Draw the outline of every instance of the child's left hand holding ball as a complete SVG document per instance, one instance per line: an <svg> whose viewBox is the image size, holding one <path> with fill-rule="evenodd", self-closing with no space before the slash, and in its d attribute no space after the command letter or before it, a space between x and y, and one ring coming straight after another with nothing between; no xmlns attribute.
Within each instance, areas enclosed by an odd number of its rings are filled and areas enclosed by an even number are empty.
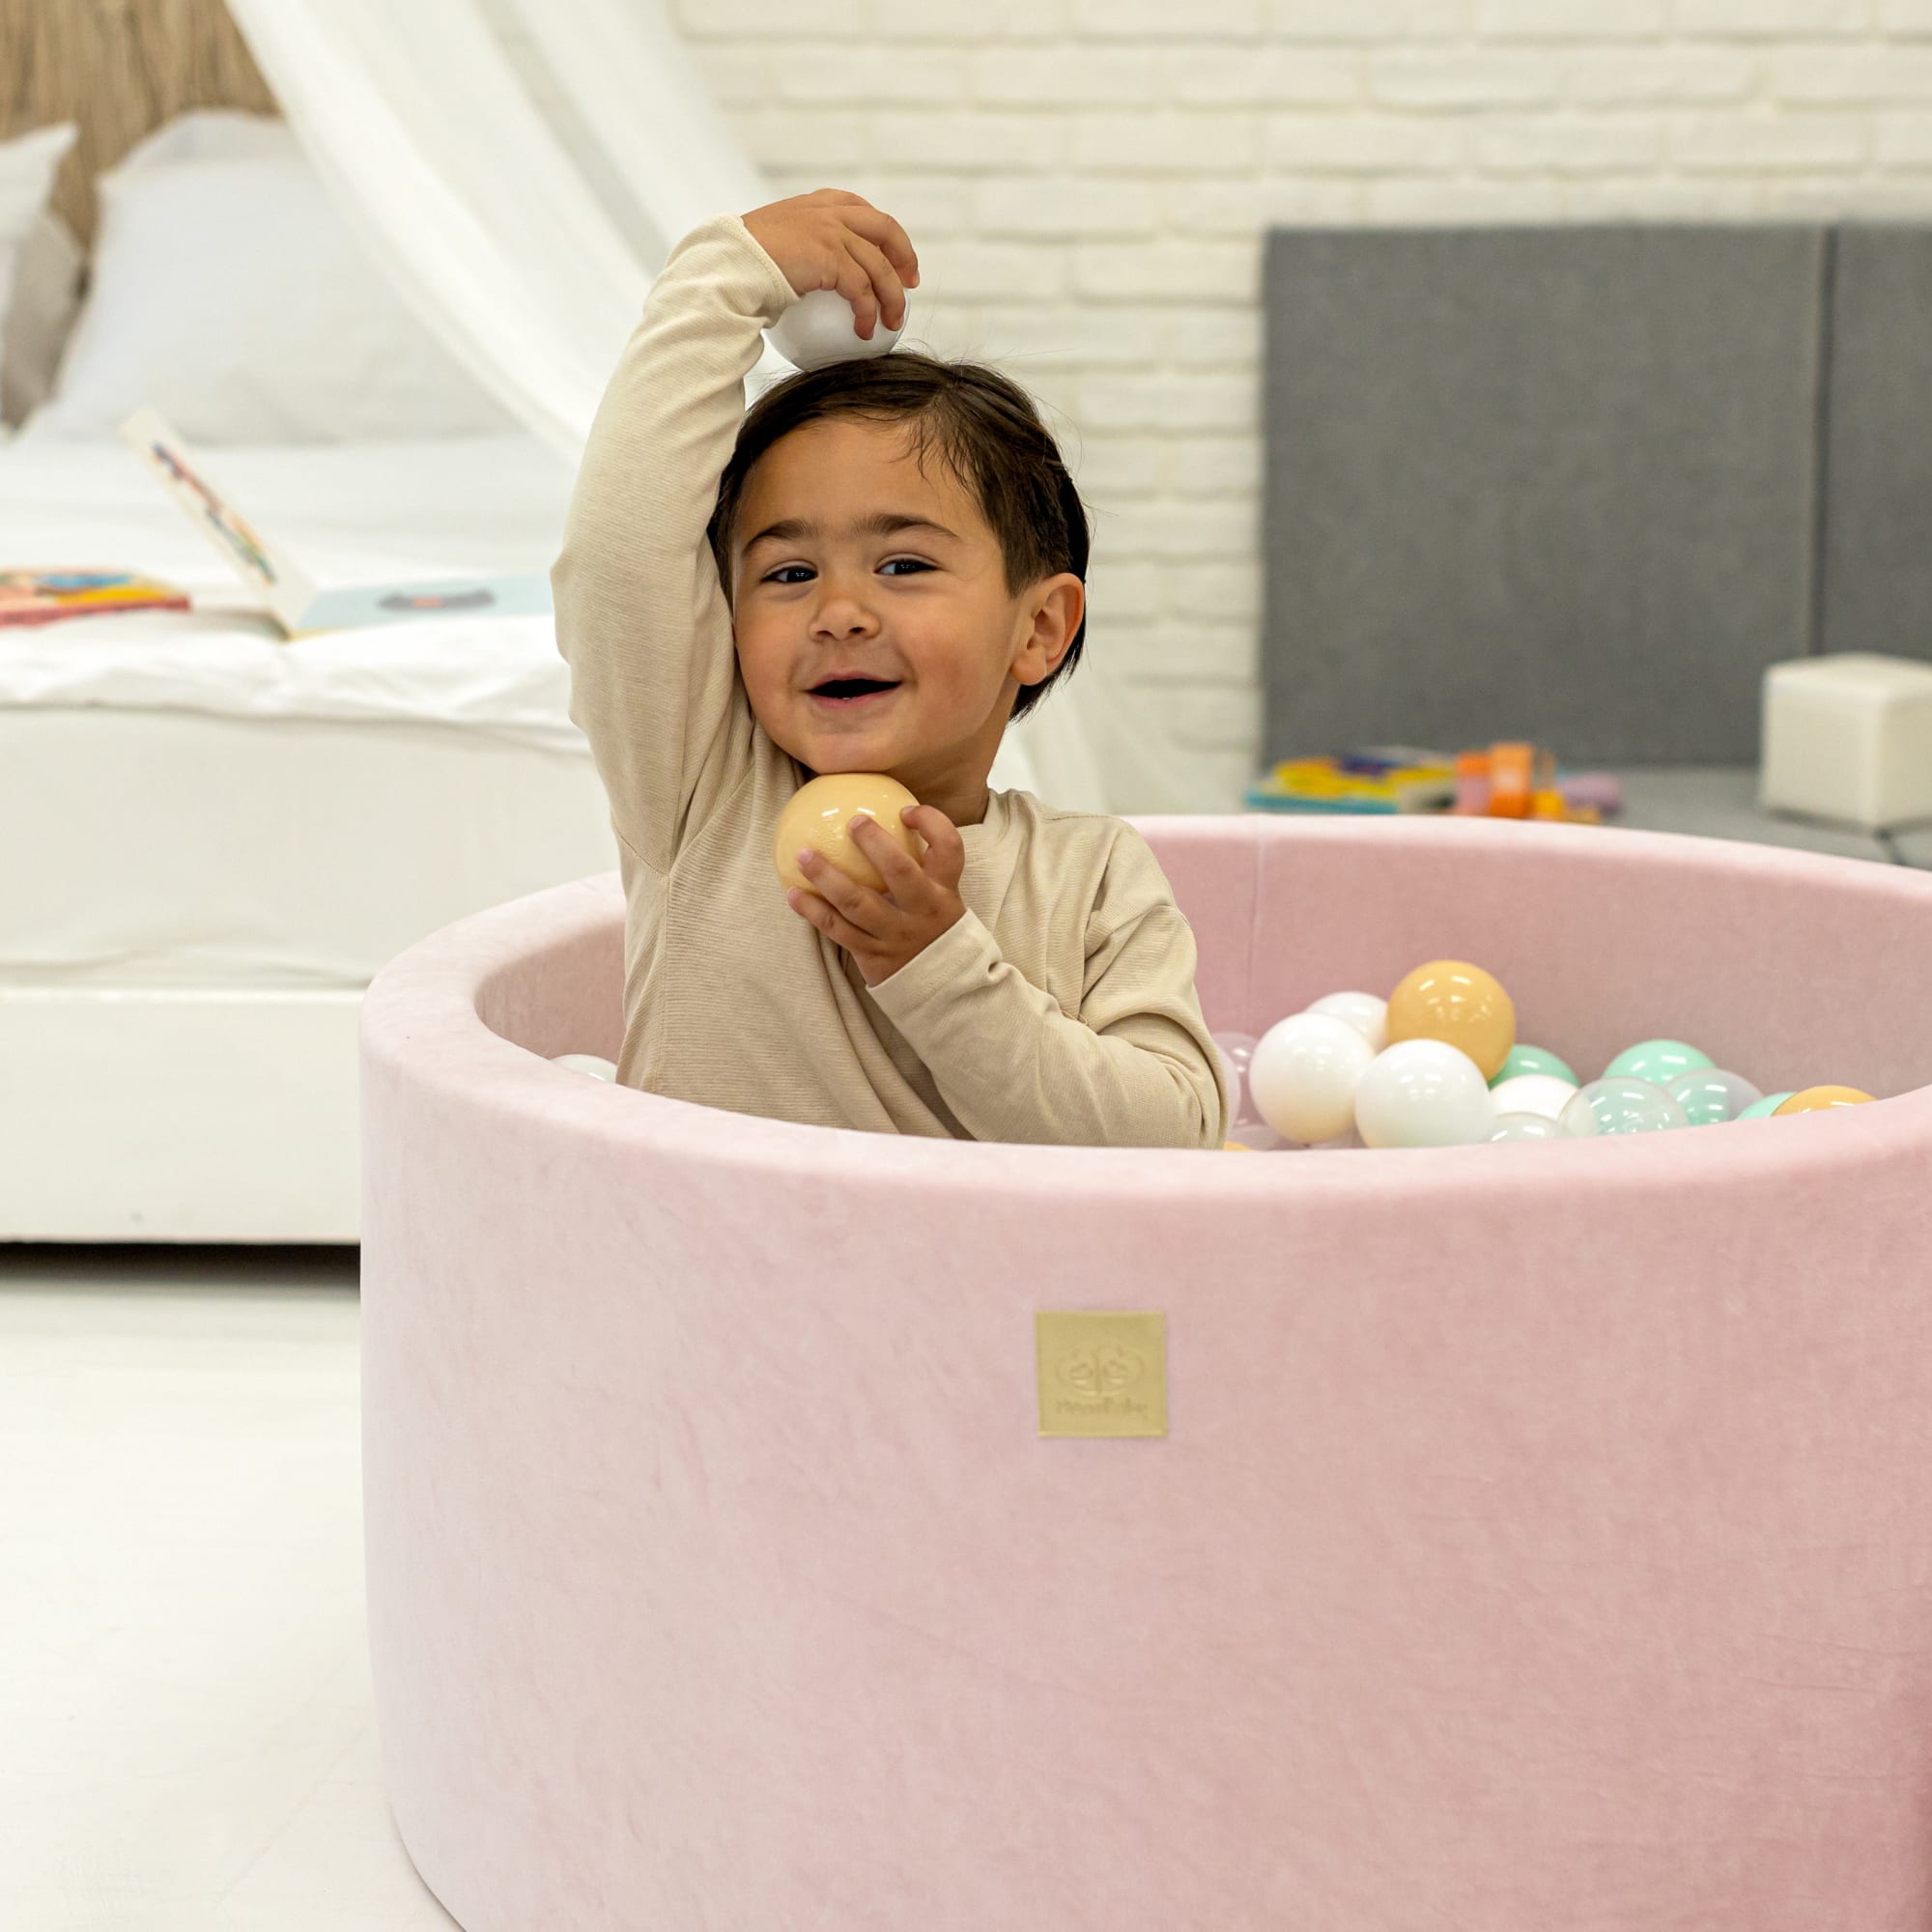
<svg viewBox="0 0 1932 1932"><path fill-rule="evenodd" d="M956 890L964 868L964 845L956 826L937 808L922 805L903 809L901 818L926 841L923 860L915 860L867 814L853 818L849 836L886 881L883 894L857 883L829 861L809 848L799 851L798 863L813 890L788 889L787 901L799 915L854 955L867 986L891 977L961 918L966 908Z"/></svg>

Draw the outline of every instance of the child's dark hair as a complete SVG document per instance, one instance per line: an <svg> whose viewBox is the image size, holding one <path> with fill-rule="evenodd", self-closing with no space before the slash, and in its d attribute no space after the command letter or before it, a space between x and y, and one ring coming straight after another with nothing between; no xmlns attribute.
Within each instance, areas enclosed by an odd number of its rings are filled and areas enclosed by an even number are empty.
<svg viewBox="0 0 1932 1932"><path fill-rule="evenodd" d="M874 357L843 360L780 380L746 412L707 531L722 584L731 600L731 532L747 479L758 457L782 436L814 420L832 417L906 426L911 449L921 461L935 447L972 493L999 542L1009 596L1044 578L1067 571L1086 582L1091 535L1087 512L1049 432L1024 390L989 365L961 360L947 363L915 352L898 350ZM1009 722L1016 722L1041 701L1053 683L1072 670L1082 651L1087 619L1085 610L1070 645L1052 674L1037 685L1019 689Z"/></svg>

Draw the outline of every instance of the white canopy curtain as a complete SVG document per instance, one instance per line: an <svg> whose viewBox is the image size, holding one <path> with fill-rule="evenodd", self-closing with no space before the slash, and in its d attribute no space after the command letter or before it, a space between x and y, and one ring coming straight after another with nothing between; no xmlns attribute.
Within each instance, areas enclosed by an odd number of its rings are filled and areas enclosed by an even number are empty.
<svg viewBox="0 0 1932 1932"><path fill-rule="evenodd" d="M696 223L721 211L745 212L777 197L733 136L659 0L228 0L232 13L291 127L350 221L418 316L516 416L570 459L578 455L610 373L671 245ZM1150 744L1108 683L1104 634L1096 624L1080 667L1008 736L991 781L1072 809L1107 811L1199 810L1200 781L1168 748ZM768 346L747 384L751 399L791 368Z"/></svg>

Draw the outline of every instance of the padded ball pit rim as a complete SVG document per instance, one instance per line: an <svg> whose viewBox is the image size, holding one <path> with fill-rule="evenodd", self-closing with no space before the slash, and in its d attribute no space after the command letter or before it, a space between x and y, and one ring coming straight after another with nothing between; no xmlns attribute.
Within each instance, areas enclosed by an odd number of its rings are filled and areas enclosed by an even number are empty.
<svg viewBox="0 0 1932 1932"><path fill-rule="evenodd" d="M729 1112L589 1080L498 1036L484 1020L497 970L524 956L533 925L566 945L622 920L622 890L614 872L534 894L446 926L396 956L369 985L359 1026L364 1061L406 1067L409 1080L437 1086L487 1111L541 1117L552 1133L581 1134L608 1156L622 1148L705 1158L752 1172L847 1179L861 1172L873 1186L952 1176L977 1193L990 1180L1014 1202L1116 1197L1123 1184L1144 1199L1252 1196L1264 1192L1381 1192L1399 1153L1403 1185L1411 1196L1491 1194L1499 1209L1572 1188L1586 1175L1597 1187L1695 1186L1747 1165L1757 1175L1781 1171L1815 1187L1834 1171L1913 1147L1932 1154L1932 1086L1852 1108L1673 1132L1541 1143L1520 1154L1487 1145L1382 1151L1378 1160L1353 1150L1244 1164L1189 1158L1222 1150L1131 1149L951 1141L808 1125ZM1894 896L1921 918L1932 899L1932 876L1909 867L1683 835L1544 823L1424 817L1374 821L1241 814L1129 817L1128 824L1158 835L1162 847L1224 842L1233 827L1253 838L1476 849L1561 846L1570 866L1625 855L1679 868Z"/></svg>

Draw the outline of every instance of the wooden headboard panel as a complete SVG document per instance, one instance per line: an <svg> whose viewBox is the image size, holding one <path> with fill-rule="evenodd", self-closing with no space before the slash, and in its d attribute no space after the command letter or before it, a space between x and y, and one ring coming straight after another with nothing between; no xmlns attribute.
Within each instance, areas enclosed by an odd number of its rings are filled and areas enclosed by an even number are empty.
<svg viewBox="0 0 1932 1932"><path fill-rule="evenodd" d="M84 242L91 242L95 213L94 179L145 134L182 110L201 106L230 106L273 114L276 104L221 0L0 0L0 139L49 123L72 119L82 130L57 183L55 205Z"/></svg>

